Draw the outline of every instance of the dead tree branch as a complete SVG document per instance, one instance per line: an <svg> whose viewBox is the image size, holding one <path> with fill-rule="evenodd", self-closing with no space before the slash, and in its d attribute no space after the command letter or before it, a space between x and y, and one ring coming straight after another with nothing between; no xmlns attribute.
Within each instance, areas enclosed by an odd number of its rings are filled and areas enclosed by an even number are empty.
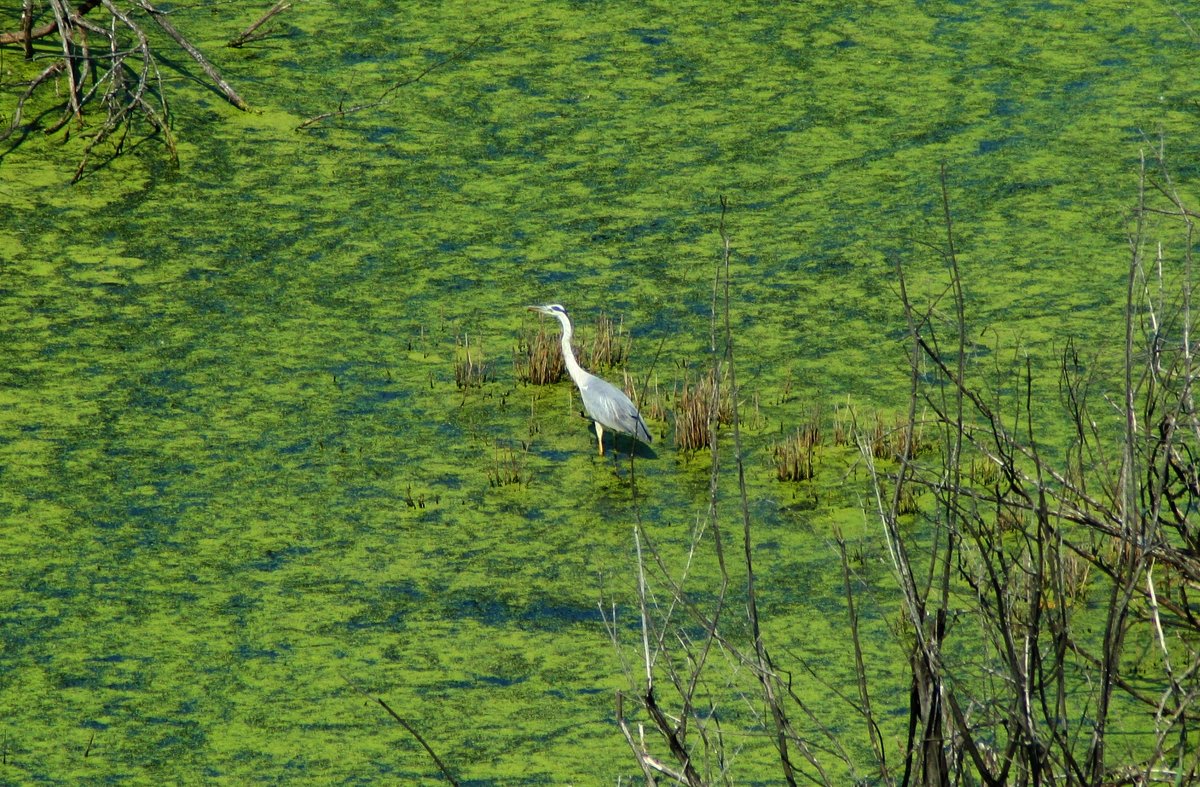
<svg viewBox="0 0 1200 787"><path fill-rule="evenodd" d="M249 42L265 38L268 33L256 33L260 27L277 15L291 8L291 3L287 0L279 0L264 14L236 37L228 42L227 47L238 48Z"/></svg>
<svg viewBox="0 0 1200 787"><path fill-rule="evenodd" d="M249 109L248 105L220 74L212 63L176 29L169 19L168 15L157 9L145 0L138 0L138 5L145 10L158 25L186 52L196 61L212 81L234 106L244 111Z"/></svg>
<svg viewBox="0 0 1200 787"><path fill-rule="evenodd" d="M65 128L68 135L74 132L85 139L83 152L72 182L80 180L101 143L112 142L112 156L120 155L132 127L139 120L147 121L152 133L160 134L173 163L178 161L168 105L159 68L159 55L142 26L148 15L175 43L197 62L213 84L233 105L245 111L248 107L208 59L179 32L163 12L144 0L138 0L132 9L123 10L112 0L84 0L73 9L65 0L48 0L50 19L38 25L33 2L23 3L19 30L0 33L0 45L21 45L27 60L33 57L33 42L53 36L57 38L58 59L31 79L13 109L11 121L0 135L0 141L11 138L22 125L26 107L33 97L51 92L39 89L65 75L67 89L54 91L54 98L63 108L62 114L42 130L49 135Z"/></svg>
<svg viewBox="0 0 1200 787"><path fill-rule="evenodd" d="M888 478L863 453L875 483L877 505L913 635L914 688L904 782L1065 783L1085 784L1144 783L1196 773L1200 766L1194 739L1200 693L1200 624L1192 597L1200 580L1195 512L1200 506L1200 419L1193 401L1196 350L1191 310L1193 215L1174 191L1160 151L1156 153L1160 174L1153 181L1144 162L1129 241L1119 373L1106 382L1118 395L1094 395L1092 376L1070 342L1061 357L1059 391L1074 439L1057 467L1039 446L1033 361L1027 358L1014 380L1000 382L1016 392L1009 412L972 381L963 336L968 335L957 270L951 261L949 292L956 302L948 329L953 341L938 335L934 306L919 314L906 291L903 268L897 267L901 301L910 326L913 395L922 397L943 431L942 452L934 463L906 461ZM938 501L928 520L941 537L919 547L896 523L894 490L902 483L921 485ZM1153 733L1139 762L1110 765L1111 719L1145 707ZM974 646L978 661L948 656L939 643L949 635L942 618L948 594L985 639ZM921 588L912 557L942 568L941 579ZM1173 261L1154 233L1180 232L1182 253ZM1095 633L1078 620L1088 598L1103 618ZM1168 297L1171 281L1180 288L1181 298ZM947 560L957 576L946 581ZM1092 413L1093 399L1100 401L1103 412Z"/></svg>
<svg viewBox="0 0 1200 787"><path fill-rule="evenodd" d="M459 783L443 761L416 728L390 707L386 701L379 697L373 697L343 674L343 679L358 693L375 702L380 706L418 742L434 762L438 769L449 783L454 787L458 787Z"/></svg>

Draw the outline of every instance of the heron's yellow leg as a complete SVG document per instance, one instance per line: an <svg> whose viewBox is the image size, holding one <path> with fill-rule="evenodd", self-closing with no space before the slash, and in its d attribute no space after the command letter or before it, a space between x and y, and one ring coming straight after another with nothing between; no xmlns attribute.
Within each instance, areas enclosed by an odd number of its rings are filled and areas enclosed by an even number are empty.
<svg viewBox="0 0 1200 787"><path fill-rule="evenodd" d="M602 436L603 432L603 428L597 420L594 424L598 440L599 455L603 456L604 453Z"/></svg>

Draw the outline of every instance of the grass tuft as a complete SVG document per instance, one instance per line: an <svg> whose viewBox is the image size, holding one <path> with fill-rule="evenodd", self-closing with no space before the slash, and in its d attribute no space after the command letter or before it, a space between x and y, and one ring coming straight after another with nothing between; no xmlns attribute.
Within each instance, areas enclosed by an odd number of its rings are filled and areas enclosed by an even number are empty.
<svg viewBox="0 0 1200 787"><path fill-rule="evenodd" d="M529 476L524 465L523 455L510 448L497 448L493 457L493 461L487 472L489 487L496 488L510 485L527 486L529 482Z"/></svg>
<svg viewBox="0 0 1200 787"><path fill-rule="evenodd" d="M494 381L495 375L491 364L483 360L481 351L477 350L473 353L468 338L465 334L457 344L455 354L454 374L456 386L460 389L465 389L475 387L481 387L486 383Z"/></svg>
<svg viewBox="0 0 1200 787"><path fill-rule="evenodd" d="M534 334L521 336L514 354L514 371L518 380L534 385L547 385L559 382L565 374L565 365L561 351L558 333L549 334L543 326Z"/></svg>
<svg viewBox="0 0 1200 787"><path fill-rule="evenodd" d="M794 432L773 446L772 450L777 478L781 481L809 481L814 477L816 447L822 443L819 411L813 410L804 424L796 428Z"/></svg>

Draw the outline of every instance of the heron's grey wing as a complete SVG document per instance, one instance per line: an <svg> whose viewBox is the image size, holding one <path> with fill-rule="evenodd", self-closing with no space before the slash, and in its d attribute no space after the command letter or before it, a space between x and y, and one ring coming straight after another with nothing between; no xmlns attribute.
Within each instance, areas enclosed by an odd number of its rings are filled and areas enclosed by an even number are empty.
<svg viewBox="0 0 1200 787"><path fill-rule="evenodd" d="M649 432L637 409L624 392L606 381L590 374L586 385L581 387L581 397L590 416L604 427L631 435L646 443L653 442Z"/></svg>

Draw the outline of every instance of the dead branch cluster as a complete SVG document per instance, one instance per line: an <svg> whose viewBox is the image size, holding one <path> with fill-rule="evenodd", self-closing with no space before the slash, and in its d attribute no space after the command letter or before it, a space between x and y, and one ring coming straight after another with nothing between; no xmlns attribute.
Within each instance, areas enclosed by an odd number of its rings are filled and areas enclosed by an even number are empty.
<svg viewBox="0 0 1200 787"><path fill-rule="evenodd" d="M718 287L714 285L714 383L731 388L734 468L739 478L741 538L731 538L717 517L719 454L714 441L709 512L698 524L683 567L664 558L639 522L634 529L640 640L634 669L614 605L603 611L631 687L617 696L617 723L648 783L732 783L737 753L746 734L769 736L776 754L779 783L863 781L886 784L1193 784L1200 776L1200 524L1200 419L1192 386L1200 372L1190 296L1196 213L1184 206L1157 151L1154 163L1142 167L1142 187L1132 214L1119 374L1110 374L1101 348L1089 359L1067 340L1060 359L1057 418L1074 438L1064 452L1060 435L1041 428L1045 398L1034 394L1041 378L1028 361L1000 384L1018 396L991 396L970 363L968 322L944 171L942 175L945 238L942 255L949 286L922 308L906 289L904 266L896 264L896 281L908 327L911 382L908 413L889 461L881 463L869 429L855 429L861 460L870 471L873 508L898 592L882 614L901 613L891 632L907 654L907 670L870 663L861 644L859 587L851 551L839 532L831 538L840 557L854 675L845 691L846 676L823 676L798 653L787 656L863 722L857 733L827 725L823 711L802 700L792 673L766 646L771 623L758 612L751 520L745 498L730 334L718 330ZM884 734L884 714L872 699L880 694L908 696L905 727ZM686 581L709 547L720 571L720 586L693 593ZM722 723L721 699L734 696L754 712L753 732Z"/></svg>
<svg viewBox="0 0 1200 787"><path fill-rule="evenodd" d="M729 307L729 269L731 246L725 227L726 201L722 199L721 233L725 250L714 278L710 340L714 366L703 387L711 458L708 513L698 522L689 555L683 567L670 566L639 520L633 525L637 559L637 610L640 620L639 670L626 660L616 609L601 608L632 688L617 694L617 722L649 786L664 780L692 786L729 781L729 771L739 745L737 731L726 731L720 722L725 710L713 703L710 682L724 682L711 674L718 663L750 678L758 698L746 700L756 719L755 724L772 740L782 780L791 785L810 773L827 784L834 781L819 757L820 750L832 750L842 759L849 759L839 737L823 724L817 712L794 692L789 675L779 669L765 639L757 600L753 530L746 492ZM723 396L731 402L728 415L738 478L740 532L726 533L721 525L719 487L723 468L716 434ZM721 580L711 605L698 604L685 589L700 543L712 540ZM794 716L822 731L823 741L816 745L800 731ZM645 716L635 732L625 706L630 699ZM736 614L730 597L740 584L745 617ZM655 575L667 592L666 599L656 595L650 576ZM659 693L664 683L671 698L669 707ZM727 628L743 636L729 636ZM726 554L734 543L740 548Z"/></svg>
<svg viewBox="0 0 1200 787"><path fill-rule="evenodd" d="M1195 600L1200 581L1196 518L1200 487L1196 484L1200 429L1191 386L1197 372L1189 291L1195 215L1180 200L1159 155L1156 174L1145 166L1134 215L1126 280L1121 371L1116 380L1099 377L1101 350L1088 360L1068 341L1061 358L1059 387L1065 420L1074 439L1066 452L1049 450L1035 413L1035 378L1030 360L1017 374L1021 393L1003 413L970 377L961 278L957 266L948 197L944 197L953 324L937 324L938 304L919 311L905 293L903 269L896 268L911 339L912 399L933 411L941 433L939 460L923 466L911 461L887 481L877 476L877 505L913 638L910 723L904 773L922 782L1106 784L1195 781L1200 765L1195 726L1200 717L1200 625ZM928 519L938 534L932 553L917 559L897 520L898 491L909 482L923 487L934 501ZM1118 717L1147 732L1140 745L1114 754L1112 729ZM1168 261L1150 235L1150 216L1156 231L1179 237L1180 257ZM1169 306L1163 297L1170 268L1183 272L1180 297ZM953 638L984 633L967 660ZM957 633L951 619L965 613L975 631ZM920 383L930 371L938 385Z"/></svg>
<svg viewBox="0 0 1200 787"><path fill-rule="evenodd" d="M19 30L0 33L0 46L19 45L26 60L47 59L48 65L30 79L14 107L10 123L0 134L0 141L9 140L22 126L26 105L35 93L51 93L61 103L57 117L42 129L48 135L64 129L85 136L87 141L73 180L79 180L98 145L112 139L115 154L120 153L136 120L146 121L153 133L160 133L173 161L177 159L176 145L170 127L169 107L163 88L158 49L147 32L146 22L152 23L200 66L214 88L238 109L248 109L245 102L205 56L176 28L169 16L146 0L135 0L124 10L111 0L85 0L73 6L65 0L23 1ZM42 45L47 38L55 42L53 48Z"/></svg>

